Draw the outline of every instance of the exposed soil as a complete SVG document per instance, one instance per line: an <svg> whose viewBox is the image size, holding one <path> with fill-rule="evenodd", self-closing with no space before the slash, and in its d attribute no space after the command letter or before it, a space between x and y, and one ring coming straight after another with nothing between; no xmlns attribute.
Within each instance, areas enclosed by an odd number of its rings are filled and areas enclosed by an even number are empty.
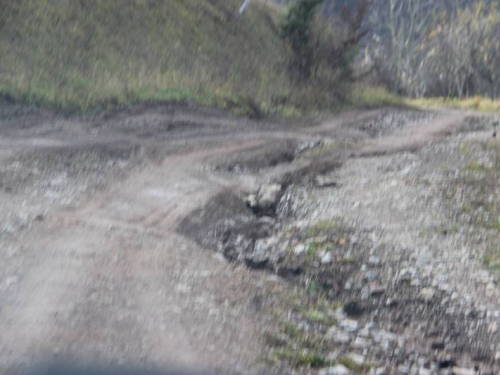
<svg viewBox="0 0 500 375"><path fill-rule="evenodd" d="M152 103L91 117L68 118L48 111L2 102L0 113L0 373L23 374L56 363L100 364L117 369L139 368L139 373L178 373L315 373L305 363L299 364L284 355L274 364L259 359L275 350L266 338L278 331L276 317L267 310L286 311L281 294L317 285L324 303L344 307L331 312L333 320L310 324L311 335L323 335L350 319L362 324L373 323L372 332L391 332L406 343L386 350L370 337L366 348L350 347L359 331L349 332L350 342L339 346L323 340L321 356L338 349L337 358L314 362L315 367L325 367L358 350L372 369L384 368L385 373L402 373L402 367L430 369L458 366L496 371L495 355L500 338L491 328L496 318L497 300L486 297L486 288L476 288L461 276L467 269L484 272L468 248L455 253L461 238L418 237L417 233L442 223L435 216L437 180L429 181L428 175L441 176L442 165L456 159L446 148L437 159L432 153L460 137L481 135L483 121L459 112L418 112L389 109L344 114L318 124L285 124L237 118L220 112L182 105ZM276 200L267 211L252 210L244 200L267 184L277 185ZM431 282L445 272L447 289ZM430 264L429 278L418 276L418 285L412 280ZM294 324L304 326L300 316L292 315ZM424 299L422 289L433 288ZM453 271L441 267L447 261Z"/></svg>

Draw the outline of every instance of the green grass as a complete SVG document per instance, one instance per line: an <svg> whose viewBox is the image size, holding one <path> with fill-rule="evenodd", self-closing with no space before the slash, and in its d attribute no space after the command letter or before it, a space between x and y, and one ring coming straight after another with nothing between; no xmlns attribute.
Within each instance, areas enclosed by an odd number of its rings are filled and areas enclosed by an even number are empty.
<svg viewBox="0 0 500 375"><path fill-rule="evenodd" d="M285 67L290 54L280 37L276 25L277 11L256 2L243 17L238 16L239 0L108 0L104 1L82 0L0 0L2 11L0 18L0 93L18 100L55 106L70 110L85 110L144 100L174 100L191 99L203 104L225 106L240 106L250 99L265 110L271 111L285 106L277 99L289 97L291 90Z"/></svg>
<svg viewBox="0 0 500 375"><path fill-rule="evenodd" d="M314 115L320 112L333 112L352 107L349 101L350 83L322 79L300 85L292 83L288 69L292 53L281 37L278 25L283 16L281 8L256 0L243 16L237 15L242 0L0 0L0 95L24 102L55 107L67 111L83 112L149 100L162 101L190 100L204 105L223 107L244 115L260 113L284 116ZM356 106L371 106L401 103L400 99L379 89L363 88L353 96ZM336 77L335 72L329 73L326 69L324 77Z"/></svg>
<svg viewBox="0 0 500 375"><path fill-rule="evenodd" d="M494 271L500 271L500 248L498 240L500 232L500 202L498 184L500 177L500 143L495 140L470 142L461 143L458 150L467 161L459 176L452 180L447 185L443 192L443 196L447 201L454 215L451 224L450 230L458 231L458 227L470 227L484 236L482 242L486 245L486 252L482 256L486 267Z"/></svg>

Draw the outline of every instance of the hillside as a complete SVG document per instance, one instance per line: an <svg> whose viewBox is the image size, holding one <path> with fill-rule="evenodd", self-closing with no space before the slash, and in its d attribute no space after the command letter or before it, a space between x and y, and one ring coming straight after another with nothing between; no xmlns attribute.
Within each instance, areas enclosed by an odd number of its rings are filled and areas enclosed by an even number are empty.
<svg viewBox="0 0 500 375"><path fill-rule="evenodd" d="M211 103L215 100L235 106L241 98L251 98L264 108L278 98L288 95L290 89L284 68L288 54L273 20L273 11L261 3L253 4L243 18L238 15L239 0L129 0L125 1L63 0L0 0L0 91L9 97L52 105L69 110L84 110L104 105L127 103L139 100L189 98Z"/></svg>

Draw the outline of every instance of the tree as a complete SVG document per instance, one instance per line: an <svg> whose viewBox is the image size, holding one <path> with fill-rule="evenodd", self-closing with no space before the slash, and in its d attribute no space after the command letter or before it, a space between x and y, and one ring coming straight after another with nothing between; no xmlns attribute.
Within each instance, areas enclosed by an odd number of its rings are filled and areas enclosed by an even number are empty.
<svg viewBox="0 0 500 375"><path fill-rule="evenodd" d="M299 80L306 80L310 78L311 74L311 70L313 63L313 49L311 43L312 23L316 9L325 0L295 0L289 7L284 21L281 26L282 35L289 44L293 53L293 60L291 64L292 72L296 75Z"/></svg>

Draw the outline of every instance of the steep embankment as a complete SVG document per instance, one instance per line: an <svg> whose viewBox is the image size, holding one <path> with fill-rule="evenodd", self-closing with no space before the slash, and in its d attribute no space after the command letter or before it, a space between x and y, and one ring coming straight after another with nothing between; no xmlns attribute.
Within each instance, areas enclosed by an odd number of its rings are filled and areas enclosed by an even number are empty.
<svg viewBox="0 0 500 375"><path fill-rule="evenodd" d="M204 103L217 100L230 106L243 98L250 97L264 107L286 94L289 89L284 67L288 54L273 20L276 11L256 2L242 18L237 14L241 2L237 0L113 0L105 1L83 0L0 0L0 92L13 98L53 105L63 108L83 110L104 104L129 103L137 100L193 98Z"/></svg>

